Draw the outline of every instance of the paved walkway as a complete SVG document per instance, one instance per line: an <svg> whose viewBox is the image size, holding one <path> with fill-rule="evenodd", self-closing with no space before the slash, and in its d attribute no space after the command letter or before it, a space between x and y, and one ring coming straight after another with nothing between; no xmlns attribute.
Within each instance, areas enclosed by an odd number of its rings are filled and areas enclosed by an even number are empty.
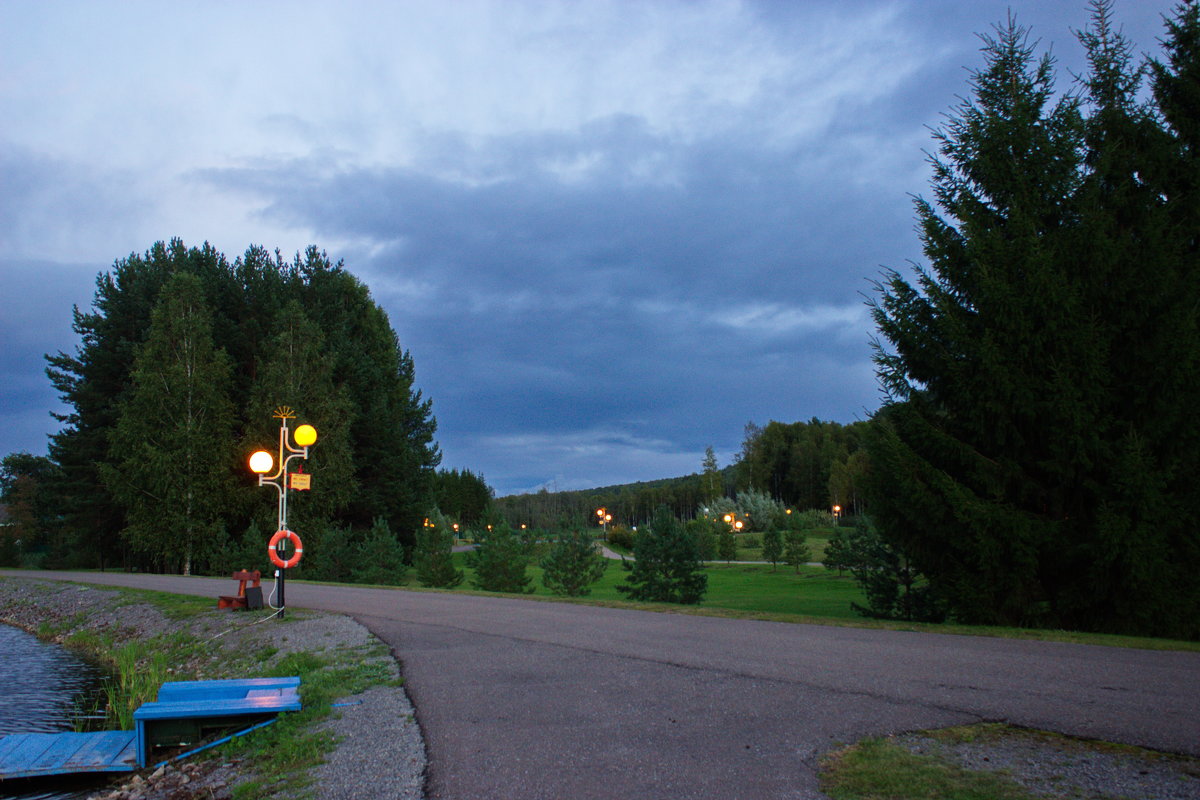
<svg viewBox="0 0 1200 800"><path fill-rule="evenodd" d="M867 736L991 719L1200 756L1200 654L1130 650L1066 644L732 620L500 598L293 583L287 589L289 604L352 614L393 647L400 658L429 750L428 796L432 798L818 798L816 762L829 748ZM35 577L62 577L212 596L227 590L227 580L116 574L22 573Z"/></svg>

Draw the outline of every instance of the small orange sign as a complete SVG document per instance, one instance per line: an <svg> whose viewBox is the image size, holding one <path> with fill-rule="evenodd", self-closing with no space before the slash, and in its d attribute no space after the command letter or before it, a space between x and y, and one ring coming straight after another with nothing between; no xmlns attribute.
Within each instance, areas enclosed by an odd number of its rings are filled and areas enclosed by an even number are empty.
<svg viewBox="0 0 1200 800"><path fill-rule="evenodd" d="M311 489L311 475L306 473L290 473L289 477L290 481L289 485L291 489L301 491Z"/></svg>

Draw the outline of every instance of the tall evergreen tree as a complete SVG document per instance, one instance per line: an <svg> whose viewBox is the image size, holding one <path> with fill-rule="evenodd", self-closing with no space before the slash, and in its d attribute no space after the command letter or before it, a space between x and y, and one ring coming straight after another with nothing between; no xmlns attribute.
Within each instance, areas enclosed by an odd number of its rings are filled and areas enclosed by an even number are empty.
<svg viewBox="0 0 1200 800"><path fill-rule="evenodd" d="M870 440L871 509L885 537L964 621L1053 625L1197 636L1196 614L1170 614L1182 588L1187 607L1196 610L1195 535L1169 516L1173 504L1195 509L1196 491L1174 478L1181 461L1158 416L1166 414L1180 438L1193 442L1197 428L1178 401L1195 390L1196 262L1178 262L1169 224L1175 199L1147 182L1164 150L1150 112L1137 101L1138 74L1126 43L1113 31L1107 2L1097 1L1091 28L1081 36L1091 59L1082 97L1054 98L1052 61L1035 58L1026 33L1011 20L985 41L986 67L972 77L973 94L935 135L934 202L917 200L921 237L932 271L917 267L916 288L895 271L884 276L872 314L891 350L878 346L876 361L889 401L877 416ZM1156 308L1193 310L1158 317ZM1171 371L1176 356L1185 367L1182 375Z"/></svg>
<svg viewBox="0 0 1200 800"><path fill-rule="evenodd" d="M225 265L222 257L208 245L188 250L180 240L157 243L143 255L133 254L116 262L111 270L98 276L91 311L74 310L73 329L81 341L74 354L61 352L48 357L47 374L64 403L73 409L69 414L55 415L65 426L50 438L50 456L61 469L53 488L73 557L78 564L102 567L127 557L127 548L120 535L126 524L124 509L106 489L98 471L109 461L109 432L116 423L122 397L127 390L135 354L149 331L151 314L165 282L179 270L207 275L213 284Z"/></svg>
<svg viewBox="0 0 1200 800"><path fill-rule="evenodd" d="M230 468L233 461L233 406L228 393L231 369L226 355L212 346L212 318L199 277L182 273L171 277L152 313L148 339L137 351L131 376L132 383L110 435L111 461L102 467L102 477L128 516L123 535L134 550L149 557L156 566L190 574L194 559L206 558L223 535L223 518L229 509L232 486Z"/></svg>

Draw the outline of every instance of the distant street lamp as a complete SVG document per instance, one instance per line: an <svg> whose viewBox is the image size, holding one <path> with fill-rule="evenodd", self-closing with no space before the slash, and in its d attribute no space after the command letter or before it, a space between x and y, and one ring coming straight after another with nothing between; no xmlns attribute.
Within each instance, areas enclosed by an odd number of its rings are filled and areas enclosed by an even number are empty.
<svg viewBox="0 0 1200 800"><path fill-rule="evenodd" d="M596 511L599 523L601 525L606 537L607 534L607 525L611 522L613 518L606 508L602 507Z"/></svg>
<svg viewBox="0 0 1200 800"><path fill-rule="evenodd" d="M288 420L296 416L289 406L278 407L273 415L281 420L279 437L278 460L265 450L256 451L248 458L251 471L259 475L259 486L270 485L276 488L278 495L278 528L267 549L273 561L278 567L279 614L281 618L285 615L285 572L288 567L298 564L303 551L299 537L287 527L287 489L308 490L311 485L311 476L299 473L289 474L287 470L289 463L296 458L307 459L309 447L317 441L317 431L312 425L304 424L298 426L289 439ZM278 552L285 542L295 545L295 552L286 560ZM276 465L277 469L272 474L268 475Z"/></svg>
<svg viewBox="0 0 1200 800"><path fill-rule="evenodd" d="M833 515L835 522L835 527L837 527L840 516L842 509L840 505L835 504L832 508Z"/></svg>
<svg viewBox="0 0 1200 800"><path fill-rule="evenodd" d="M733 533L740 533L744 526L743 521L737 519L736 513L726 513L723 518L726 523L729 524Z"/></svg>

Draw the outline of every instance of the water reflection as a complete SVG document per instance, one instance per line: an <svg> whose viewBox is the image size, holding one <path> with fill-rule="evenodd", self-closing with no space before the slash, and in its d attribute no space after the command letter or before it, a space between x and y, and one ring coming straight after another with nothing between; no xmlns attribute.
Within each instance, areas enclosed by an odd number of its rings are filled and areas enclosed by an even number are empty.
<svg viewBox="0 0 1200 800"><path fill-rule="evenodd" d="M14 627L0 624L0 736L12 733L44 733L76 730L79 716L91 714L98 702L102 706L101 682L105 676L102 670L62 647L42 642L34 636ZM27 800L65 800L69 798L84 798L99 785L103 785L105 779L86 778L83 782L40 779L36 781L0 781L0 797Z"/></svg>

